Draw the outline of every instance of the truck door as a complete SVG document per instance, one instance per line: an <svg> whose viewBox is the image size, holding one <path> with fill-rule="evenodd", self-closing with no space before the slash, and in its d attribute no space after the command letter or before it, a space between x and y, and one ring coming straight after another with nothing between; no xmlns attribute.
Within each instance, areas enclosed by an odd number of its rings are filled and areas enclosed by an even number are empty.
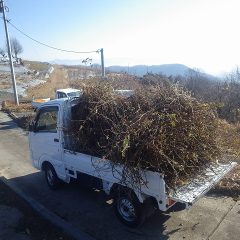
<svg viewBox="0 0 240 240"><path fill-rule="evenodd" d="M59 122L59 116L60 114L58 106L47 106L40 109L36 117L36 121L34 125L34 128L32 132L30 132L30 146L32 157L33 163L37 168L42 161L49 161L54 167L59 177L64 176L64 165L62 161L62 148L60 138L60 132L58 128Z"/></svg>

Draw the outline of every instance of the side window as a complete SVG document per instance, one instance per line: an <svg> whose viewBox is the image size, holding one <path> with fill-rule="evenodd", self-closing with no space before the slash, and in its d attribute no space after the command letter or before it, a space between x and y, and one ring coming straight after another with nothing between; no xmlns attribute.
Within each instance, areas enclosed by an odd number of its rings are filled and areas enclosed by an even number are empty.
<svg viewBox="0 0 240 240"><path fill-rule="evenodd" d="M62 92L58 92L58 98L66 98L68 96L66 94Z"/></svg>
<svg viewBox="0 0 240 240"><path fill-rule="evenodd" d="M44 109L40 110L39 115L38 115L35 127L35 132L49 132L56 133L57 131L57 122L58 108L56 107L51 107Z"/></svg>

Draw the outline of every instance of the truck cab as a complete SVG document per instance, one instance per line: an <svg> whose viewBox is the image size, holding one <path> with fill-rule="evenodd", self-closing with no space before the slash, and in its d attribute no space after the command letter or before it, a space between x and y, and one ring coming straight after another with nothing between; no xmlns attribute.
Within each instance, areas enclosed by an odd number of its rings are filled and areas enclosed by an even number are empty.
<svg viewBox="0 0 240 240"><path fill-rule="evenodd" d="M65 88L67 89L59 89L56 91L56 95L55 98L58 99L63 98L67 98L80 97L80 96L82 92L81 90L69 88Z"/></svg>
<svg viewBox="0 0 240 240"><path fill-rule="evenodd" d="M80 97L82 93L82 90L70 88L65 88L67 89L60 89L56 90L55 97L55 99L59 99L66 98L70 99L73 98ZM50 98L40 98L36 99L33 99L32 101L32 105L34 109L36 109L40 107L43 103L50 101Z"/></svg>

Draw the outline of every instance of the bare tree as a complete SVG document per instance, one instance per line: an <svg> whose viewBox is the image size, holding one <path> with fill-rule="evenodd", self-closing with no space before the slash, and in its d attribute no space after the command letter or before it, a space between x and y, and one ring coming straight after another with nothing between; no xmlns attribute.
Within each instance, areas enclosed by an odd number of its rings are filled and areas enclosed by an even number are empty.
<svg viewBox="0 0 240 240"><path fill-rule="evenodd" d="M0 48L0 55L3 57L7 56L5 54L5 50L2 48Z"/></svg>
<svg viewBox="0 0 240 240"><path fill-rule="evenodd" d="M11 49L14 56L17 61L18 59L18 55L22 53L23 52L23 48L22 46L16 38L11 38L10 42L11 44Z"/></svg>

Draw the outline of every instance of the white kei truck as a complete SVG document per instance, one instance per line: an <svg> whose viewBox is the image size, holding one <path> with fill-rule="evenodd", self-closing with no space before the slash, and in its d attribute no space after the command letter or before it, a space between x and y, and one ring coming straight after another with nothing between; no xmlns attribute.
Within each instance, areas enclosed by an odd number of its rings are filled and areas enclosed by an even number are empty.
<svg viewBox="0 0 240 240"><path fill-rule="evenodd" d="M68 88L64 88L66 89L60 89L56 90L55 97L55 99L65 98L69 98L80 97L82 91L78 89ZM50 101L50 98L39 98L37 99L33 99L32 102L32 107L36 109L36 108L40 107L40 106L42 103Z"/></svg>
<svg viewBox="0 0 240 240"><path fill-rule="evenodd" d="M46 182L51 189L56 189L61 182L70 183L71 179L76 179L92 188L102 190L113 197L116 214L122 222L131 227L135 227L139 225L156 210L166 211L172 207L175 203L180 202L187 208L189 207L208 191L236 165L236 163L220 164L213 166L207 168L204 173L204 178L196 178L185 185L180 187L170 193L167 189L163 174L156 172L143 170L142 172L147 184L135 188L129 181L122 181L123 166L112 167L111 161L71 150L71 138L67 133L71 119L72 113L72 109L77 102L77 98L63 98L46 102L41 104L37 111L35 119L29 126L29 145L32 162L34 167L45 172Z"/></svg>

